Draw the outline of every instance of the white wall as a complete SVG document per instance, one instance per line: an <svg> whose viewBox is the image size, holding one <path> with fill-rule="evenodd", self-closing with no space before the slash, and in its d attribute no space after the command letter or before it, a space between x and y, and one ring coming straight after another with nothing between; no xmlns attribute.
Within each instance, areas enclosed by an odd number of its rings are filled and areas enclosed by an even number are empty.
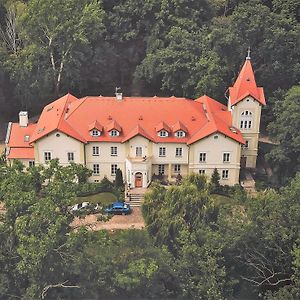
<svg viewBox="0 0 300 300"><path fill-rule="evenodd" d="M67 152L74 152L74 162L84 164L84 154L83 150L85 145L79 141L75 140L74 138L70 137L63 133L57 131L48 135L34 143L35 153L35 158L36 164L45 164L44 156L44 152L51 152L52 156L52 159L58 158L61 165L69 165L68 159Z"/></svg>
<svg viewBox="0 0 300 300"><path fill-rule="evenodd" d="M190 146L190 161L189 168L191 172L199 173L199 170L205 170L205 174L210 178L212 173L215 168L217 168L221 177L222 177L222 170L229 170L229 178L220 181L221 184L233 185L239 183L240 157L240 151L241 147L239 143L227 137L222 134L218 133L219 134L214 134L195 143ZM230 162L223 162L223 153L230 153ZM200 162L199 159L200 153L206 153L206 162Z"/></svg>

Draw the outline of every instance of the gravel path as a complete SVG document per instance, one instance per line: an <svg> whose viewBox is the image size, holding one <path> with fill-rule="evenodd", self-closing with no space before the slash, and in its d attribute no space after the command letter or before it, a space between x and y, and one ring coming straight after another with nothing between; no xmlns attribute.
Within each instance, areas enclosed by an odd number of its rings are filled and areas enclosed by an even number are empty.
<svg viewBox="0 0 300 300"><path fill-rule="evenodd" d="M109 221L105 222L101 221L97 221L97 214L89 215L84 218L80 219L81 218L76 217L70 225L75 229L79 227L84 226L88 228L88 230L96 231L104 229L106 230L129 229L143 229L145 226L140 207L134 207L132 213L129 215L114 215Z"/></svg>

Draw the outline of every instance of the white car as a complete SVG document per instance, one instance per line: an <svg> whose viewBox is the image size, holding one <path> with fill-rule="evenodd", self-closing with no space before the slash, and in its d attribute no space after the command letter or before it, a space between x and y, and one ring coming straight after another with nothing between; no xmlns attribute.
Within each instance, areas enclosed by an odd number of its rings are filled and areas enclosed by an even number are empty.
<svg viewBox="0 0 300 300"><path fill-rule="evenodd" d="M72 205L71 212L74 212L86 209L90 207L90 203L88 202L82 202L84 203L75 204L73 207Z"/></svg>

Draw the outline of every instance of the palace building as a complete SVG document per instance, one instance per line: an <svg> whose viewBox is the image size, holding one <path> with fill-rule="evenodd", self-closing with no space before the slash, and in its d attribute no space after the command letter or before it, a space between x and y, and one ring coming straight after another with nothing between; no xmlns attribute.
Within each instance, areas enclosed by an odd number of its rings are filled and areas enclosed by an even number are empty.
<svg viewBox="0 0 300 300"><path fill-rule="evenodd" d="M104 176L113 181L118 167L122 170L124 178L131 187L148 187L153 175L162 175L169 180L174 180L179 173L183 176L193 172L210 176L216 167L221 175L221 184L235 185L239 182L240 168L255 168L258 149L258 141L261 111L261 107L266 104L263 88L257 87L249 55L233 86L228 89L228 102L227 106L205 95L195 100L174 97L124 97L120 92L114 97L90 96L79 99L69 93L44 107L37 123L29 123L27 112L19 112L19 123L9 123L6 140L6 155L8 164L17 159L27 166L45 164L52 159L58 158L61 165L67 165L71 162L82 164L93 171L91 182L99 182Z"/></svg>

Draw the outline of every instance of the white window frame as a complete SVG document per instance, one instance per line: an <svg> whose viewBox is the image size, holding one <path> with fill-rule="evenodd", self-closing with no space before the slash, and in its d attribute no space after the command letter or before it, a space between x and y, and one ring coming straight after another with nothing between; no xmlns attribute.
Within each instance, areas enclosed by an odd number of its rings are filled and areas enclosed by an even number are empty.
<svg viewBox="0 0 300 300"><path fill-rule="evenodd" d="M119 131L115 129L114 129L112 130L111 130L109 134L111 135L109 136L115 137L120 135Z"/></svg>
<svg viewBox="0 0 300 300"><path fill-rule="evenodd" d="M35 161L33 160L29 160L29 167L34 167L35 165Z"/></svg>
<svg viewBox="0 0 300 300"><path fill-rule="evenodd" d="M74 162L75 160L75 156L74 152L67 152L67 156L68 162Z"/></svg>
<svg viewBox="0 0 300 300"><path fill-rule="evenodd" d="M207 154L206 152L200 152L199 155L199 162L201 163L205 163L206 162Z"/></svg>
<svg viewBox="0 0 300 300"><path fill-rule="evenodd" d="M111 146L111 156L118 156L118 147L116 146Z"/></svg>
<svg viewBox="0 0 300 300"><path fill-rule="evenodd" d="M165 175L165 165L163 164L159 164L158 167L158 174L161 175Z"/></svg>
<svg viewBox="0 0 300 300"><path fill-rule="evenodd" d="M228 180L229 178L229 171L227 168L226 170L222 170L222 180Z"/></svg>
<svg viewBox="0 0 300 300"><path fill-rule="evenodd" d="M44 161L47 162L52 160L52 152L50 151L44 151Z"/></svg>
<svg viewBox="0 0 300 300"><path fill-rule="evenodd" d="M246 110L241 113L240 128L241 129L247 130L252 128L253 122L252 124L253 118L253 113L251 111L247 110Z"/></svg>
<svg viewBox="0 0 300 300"><path fill-rule="evenodd" d="M135 151L136 157L142 157L143 155L143 148L140 146L136 146Z"/></svg>
<svg viewBox="0 0 300 300"><path fill-rule="evenodd" d="M178 130L177 132L176 130L175 136L178 138L182 138L186 136L186 133L182 130Z"/></svg>
<svg viewBox="0 0 300 300"><path fill-rule="evenodd" d="M166 157L166 147L159 147L159 157Z"/></svg>
<svg viewBox="0 0 300 300"><path fill-rule="evenodd" d="M174 164L174 173L179 174L180 174L181 170L181 165L179 164Z"/></svg>
<svg viewBox="0 0 300 300"><path fill-rule="evenodd" d="M206 171L205 169L199 169L199 174L201 175L205 175Z"/></svg>
<svg viewBox="0 0 300 300"><path fill-rule="evenodd" d="M116 174L117 168L118 170L118 165L116 164L111 164L111 176L115 176Z"/></svg>
<svg viewBox="0 0 300 300"><path fill-rule="evenodd" d="M168 137L169 135L168 131L164 130L160 130L158 133L158 136L161 137Z"/></svg>
<svg viewBox="0 0 300 300"><path fill-rule="evenodd" d="M223 163L229 163L230 161L230 152L223 152Z"/></svg>
<svg viewBox="0 0 300 300"><path fill-rule="evenodd" d="M99 146L92 146L92 156L99 156L100 154L100 150Z"/></svg>
<svg viewBox="0 0 300 300"><path fill-rule="evenodd" d="M99 176L100 174L100 165L98 164L93 164L93 175L95 176Z"/></svg>
<svg viewBox="0 0 300 300"><path fill-rule="evenodd" d="M100 136L101 134L102 133L98 130L97 129L93 129L92 131L91 129L91 136L96 137Z"/></svg>
<svg viewBox="0 0 300 300"><path fill-rule="evenodd" d="M183 149L182 147L177 147L175 150L175 157L182 157Z"/></svg>

